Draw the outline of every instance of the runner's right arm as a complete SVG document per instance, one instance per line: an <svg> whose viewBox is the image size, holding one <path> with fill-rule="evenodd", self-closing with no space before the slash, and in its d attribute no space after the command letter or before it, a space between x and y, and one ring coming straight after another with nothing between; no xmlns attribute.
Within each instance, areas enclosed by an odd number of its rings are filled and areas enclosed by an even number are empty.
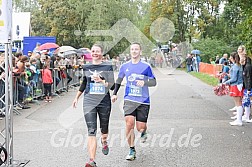
<svg viewBox="0 0 252 167"><path fill-rule="evenodd" d="M83 81L80 87L78 92L77 93L72 105L73 105L73 106L75 109L79 98L85 90L86 89L87 79L84 73L83 80Z"/></svg>
<svg viewBox="0 0 252 167"><path fill-rule="evenodd" d="M83 81L79 89L79 92L83 93L86 88L87 80L85 76L83 77Z"/></svg>

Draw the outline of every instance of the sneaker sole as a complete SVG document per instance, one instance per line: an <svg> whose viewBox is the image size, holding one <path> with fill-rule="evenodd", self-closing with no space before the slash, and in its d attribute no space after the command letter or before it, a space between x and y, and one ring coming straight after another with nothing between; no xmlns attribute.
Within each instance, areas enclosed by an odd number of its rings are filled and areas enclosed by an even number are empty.
<svg viewBox="0 0 252 167"><path fill-rule="evenodd" d="M242 122L248 123L252 123L252 120L242 120Z"/></svg>
<svg viewBox="0 0 252 167"><path fill-rule="evenodd" d="M126 160L131 161L135 160L136 158L136 156L132 157L134 158L126 158Z"/></svg>
<svg viewBox="0 0 252 167"><path fill-rule="evenodd" d="M125 159L128 161L132 161L136 159L136 157L129 159Z"/></svg>
<svg viewBox="0 0 252 167"><path fill-rule="evenodd" d="M234 124L228 123L232 126L243 126L243 124Z"/></svg>

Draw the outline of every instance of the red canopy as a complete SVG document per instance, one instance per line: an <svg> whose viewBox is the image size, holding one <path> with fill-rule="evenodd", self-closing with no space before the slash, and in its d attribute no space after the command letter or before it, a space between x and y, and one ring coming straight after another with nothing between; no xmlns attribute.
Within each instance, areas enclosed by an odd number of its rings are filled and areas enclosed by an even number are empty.
<svg viewBox="0 0 252 167"><path fill-rule="evenodd" d="M60 46L54 43L44 43L46 44L42 44L39 48L40 52L42 50L47 50L57 48Z"/></svg>

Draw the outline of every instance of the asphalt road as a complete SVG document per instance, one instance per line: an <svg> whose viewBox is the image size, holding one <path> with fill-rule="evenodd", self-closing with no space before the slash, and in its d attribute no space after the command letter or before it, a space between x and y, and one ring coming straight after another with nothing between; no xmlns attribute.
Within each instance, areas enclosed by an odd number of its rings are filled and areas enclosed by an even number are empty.
<svg viewBox="0 0 252 167"><path fill-rule="evenodd" d="M137 159L131 162L124 160L129 150L124 136L125 126L122 108L124 87L121 88L118 101L113 106L110 124L110 151L109 155L105 156L101 153L101 146L98 147L96 160L98 167L127 167L131 166L138 167L173 167L177 166L182 167L186 166L191 167L247 167L252 166L252 148L251 144L252 134L252 124L246 124L242 127L232 127L228 124L233 113L227 110L233 107L233 102L231 98L227 96L223 97L218 97L213 94L212 87L205 84L183 71L167 69L154 69L158 84L155 88L151 88L151 110L148 125L149 140L144 144L139 143L139 135L136 131L137 136L136 143ZM84 122L82 108L82 100L79 101L77 109L72 109L71 104L78 88L63 94L59 97L55 97L52 103L44 103L42 100L40 105L32 104L32 109L22 111L22 116L14 116L14 158L20 160L31 160L25 167L83 167L88 158L87 154L86 137L87 130ZM98 143L100 143L100 132L97 136Z"/></svg>

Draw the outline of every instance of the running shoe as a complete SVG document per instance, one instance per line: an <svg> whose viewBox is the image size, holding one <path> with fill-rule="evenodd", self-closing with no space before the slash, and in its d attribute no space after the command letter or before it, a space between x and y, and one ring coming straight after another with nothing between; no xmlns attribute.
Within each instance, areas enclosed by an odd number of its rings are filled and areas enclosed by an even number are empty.
<svg viewBox="0 0 252 167"><path fill-rule="evenodd" d="M248 117L248 119L244 116L242 116L242 121L248 123L252 123L252 119L249 119Z"/></svg>
<svg viewBox="0 0 252 167"><path fill-rule="evenodd" d="M228 110L231 111L235 111L236 110L236 106L230 109Z"/></svg>
<svg viewBox="0 0 252 167"><path fill-rule="evenodd" d="M135 149L131 149L130 147L130 152L129 153L126 157L126 160L132 161L135 160L136 156L136 152Z"/></svg>
<svg viewBox="0 0 252 167"><path fill-rule="evenodd" d="M230 118L232 119L233 120L237 119L237 115L234 116Z"/></svg>
<svg viewBox="0 0 252 167"><path fill-rule="evenodd" d="M102 142L102 152L104 155L108 155L109 151L109 147L108 146L107 141L103 141L105 142Z"/></svg>
<svg viewBox="0 0 252 167"><path fill-rule="evenodd" d="M140 141L143 143L145 143L147 139L147 135L146 131L141 133Z"/></svg>
<svg viewBox="0 0 252 167"><path fill-rule="evenodd" d="M86 163L85 167L97 167L95 162L92 160L90 160L90 161Z"/></svg>
<svg viewBox="0 0 252 167"><path fill-rule="evenodd" d="M236 120L232 122L229 122L231 126L242 126L242 122Z"/></svg>

